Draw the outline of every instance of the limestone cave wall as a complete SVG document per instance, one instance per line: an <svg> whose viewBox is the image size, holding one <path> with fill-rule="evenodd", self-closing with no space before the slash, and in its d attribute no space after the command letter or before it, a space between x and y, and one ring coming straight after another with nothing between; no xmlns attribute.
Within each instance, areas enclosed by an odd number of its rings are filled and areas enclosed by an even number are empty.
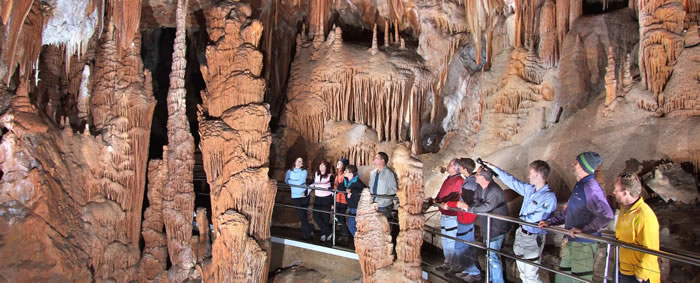
<svg viewBox="0 0 700 283"><path fill-rule="evenodd" d="M271 254L270 223L285 225L283 216L273 219L273 201L278 197L275 183L298 155L314 170L321 160L334 161L344 156L360 168L360 177L366 180L376 151L393 152L390 164L399 176L400 228L395 257L386 232L369 229L375 226L386 228L366 196L358 212L358 252L367 282L401 277L404 281L418 281L423 224L418 205L424 197L434 196L445 175L439 169L453 157L482 157L524 179L528 162L543 158L553 167L550 183L560 200L566 200L575 181L569 168L577 152L598 151L604 160L596 176L610 194L614 177L623 169L644 175L647 197L661 199L662 246L698 251L699 231L690 219L681 226L669 224L674 215L696 211L700 165L700 3L696 0L589 1L569 0L393 0L381 1L359 0L162 0L140 1L112 0L0 0L0 172L0 259L0 272L11 281L163 281L266 282ZM384 250L371 249L379 240ZM672 266L666 277L682 267ZM160 54L172 46L173 54Z"/></svg>

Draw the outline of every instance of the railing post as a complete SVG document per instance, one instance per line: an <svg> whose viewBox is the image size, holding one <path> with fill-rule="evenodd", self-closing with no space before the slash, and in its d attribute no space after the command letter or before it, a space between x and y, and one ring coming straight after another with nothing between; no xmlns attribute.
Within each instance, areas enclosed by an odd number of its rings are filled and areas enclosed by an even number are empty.
<svg viewBox="0 0 700 283"><path fill-rule="evenodd" d="M336 219L335 212L337 203L336 202L336 190L332 188L331 187L333 199L333 205L331 209L332 225L332 245L335 246L336 242Z"/></svg>
<svg viewBox="0 0 700 283"><path fill-rule="evenodd" d="M609 243L606 243L607 246L606 251L606 259L604 273L604 283L607 283L608 278L609 264L609 256L611 251L611 247Z"/></svg>
<svg viewBox="0 0 700 283"><path fill-rule="evenodd" d="M614 274L615 281L613 282L618 283L619 281L619 246L615 245L615 276Z"/></svg>
<svg viewBox="0 0 700 283"><path fill-rule="evenodd" d="M487 219L486 224L486 244L486 270L485 277L486 277L485 281L489 283L490 269L490 229L491 219L489 215L486 215Z"/></svg>

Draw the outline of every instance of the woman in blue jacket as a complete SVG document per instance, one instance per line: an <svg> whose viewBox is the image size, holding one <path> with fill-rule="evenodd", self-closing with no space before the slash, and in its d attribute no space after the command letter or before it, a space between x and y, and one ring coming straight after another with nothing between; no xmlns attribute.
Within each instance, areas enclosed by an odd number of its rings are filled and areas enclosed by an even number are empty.
<svg viewBox="0 0 700 283"><path fill-rule="evenodd" d="M307 210L302 209L308 207L309 201L309 195L305 187L295 187L298 186L306 186L307 175L307 171L304 167L303 159L299 156L295 162L293 167L286 172L285 183L291 186L291 192L292 204L295 206L304 208L297 208L296 210L301 223L302 237L305 241L313 237L313 229L308 220Z"/></svg>

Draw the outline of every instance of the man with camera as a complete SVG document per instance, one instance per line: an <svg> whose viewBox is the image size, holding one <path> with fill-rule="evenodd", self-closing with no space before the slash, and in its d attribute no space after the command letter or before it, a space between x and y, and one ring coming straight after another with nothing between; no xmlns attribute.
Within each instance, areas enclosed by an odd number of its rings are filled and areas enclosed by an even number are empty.
<svg viewBox="0 0 700 283"><path fill-rule="evenodd" d="M538 225L539 221L547 219L555 211L557 204L557 200L555 195L550 189L546 181L550 171L550 167L545 161L539 160L535 160L529 164L529 172L528 177L529 183L522 182L503 170L489 163L485 162L498 176L503 183L517 193L524 197L519 216L520 220ZM546 231L535 227L523 225L516 231L513 249L515 254L529 260L535 261L539 263L541 254L544 247ZM516 261L522 282L542 282L537 273L538 267L520 261Z"/></svg>
<svg viewBox="0 0 700 283"><path fill-rule="evenodd" d="M504 194L499 185L493 182L494 172L487 167L484 166L480 159L476 160L483 166L478 169L476 176L476 183L478 184L474 196L474 201L472 205L462 202L457 203L458 207L472 213L491 213L506 216L508 216L508 209ZM500 250L504 241L505 235L509 229L509 223L501 220L491 219L490 240L488 244L490 249ZM489 273L490 281L494 283L500 283L504 282L502 263L499 257L496 253L489 252L489 258L488 262L490 271ZM486 241L487 238L487 217L479 216L481 234ZM462 279L468 282L476 282L481 280L481 276L470 276Z"/></svg>

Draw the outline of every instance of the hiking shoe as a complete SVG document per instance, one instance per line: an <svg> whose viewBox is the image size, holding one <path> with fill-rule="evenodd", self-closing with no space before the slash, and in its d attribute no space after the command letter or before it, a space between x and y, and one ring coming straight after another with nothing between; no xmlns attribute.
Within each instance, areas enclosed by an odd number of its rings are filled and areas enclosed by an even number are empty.
<svg viewBox="0 0 700 283"><path fill-rule="evenodd" d="M320 238L320 241L325 242L326 240L326 235L322 235Z"/></svg>
<svg viewBox="0 0 700 283"><path fill-rule="evenodd" d="M436 267L436 270L441 272L445 272L450 270L450 266L448 264L444 263Z"/></svg>

